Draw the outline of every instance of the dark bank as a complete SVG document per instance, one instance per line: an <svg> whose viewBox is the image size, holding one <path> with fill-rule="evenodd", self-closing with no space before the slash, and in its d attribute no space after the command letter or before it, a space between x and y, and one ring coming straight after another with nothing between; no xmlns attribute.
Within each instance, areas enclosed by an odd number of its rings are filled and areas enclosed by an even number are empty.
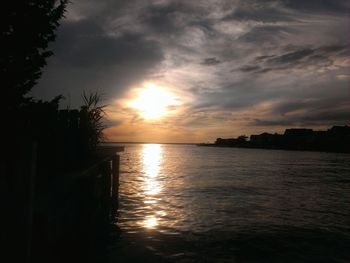
<svg viewBox="0 0 350 263"><path fill-rule="evenodd" d="M103 248L110 229L112 215L117 208L119 160L117 154L122 148L107 149L97 146L103 137L102 132L105 126L103 122L104 107L97 92L82 93L81 107L62 109L61 103L64 98L61 94L49 101L37 99L31 96L31 91L40 78L49 57L53 54L50 43L56 39L56 31L65 12L68 1L41 1L9 1L1 7L2 24L1 29L1 49L2 121L2 132L1 185L3 196L3 205L1 239L4 244L1 261L18 262L38 262L42 261L65 262L72 260L95 260L99 250Z"/></svg>
<svg viewBox="0 0 350 263"><path fill-rule="evenodd" d="M217 138L214 144L207 144L203 143L197 145L202 146L235 147L246 148L277 149L289 150L310 151L338 152L343 153L350 153L350 127L346 125L344 126L334 126L326 131L315 131L311 129L300 128L286 129L284 134L279 134L263 133L259 135L251 135L249 141L247 136L243 135L236 138L229 138L227 139Z"/></svg>

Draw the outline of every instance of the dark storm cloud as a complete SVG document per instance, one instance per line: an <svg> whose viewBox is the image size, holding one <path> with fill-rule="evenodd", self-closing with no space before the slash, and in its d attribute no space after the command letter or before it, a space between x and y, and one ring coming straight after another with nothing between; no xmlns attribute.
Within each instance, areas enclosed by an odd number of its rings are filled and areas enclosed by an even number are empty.
<svg viewBox="0 0 350 263"><path fill-rule="evenodd" d="M285 117L274 118L264 119L254 119L252 122L253 125L260 126L285 126L289 127L298 126L328 126L349 124L350 114L342 109L337 110L329 111L326 110L314 113L297 116Z"/></svg>
<svg viewBox="0 0 350 263"><path fill-rule="evenodd" d="M287 100L279 102L273 105L270 110L271 116L274 116L264 119L253 119L253 124L260 126L272 126L283 125L290 126L304 124L313 125L317 124L322 125L331 125L340 124L340 125L348 123L350 119L349 103L349 99L345 97L341 98L337 97L338 98L329 98L311 99Z"/></svg>
<svg viewBox="0 0 350 263"><path fill-rule="evenodd" d="M350 6L348 1L344 0L306 0L308 1L302 0L282 0L285 6L300 11L302 11L314 13L332 13L349 14Z"/></svg>
<svg viewBox="0 0 350 263"><path fill-rule="evenodd" d="M176 22L176 19L181 12L182 9L184 9L184 5L178 2L174 2L176 3L172 3L165 5L148 6L145 11L141 13L139 18L143 22L148 26L150 30L160 33L166 33L171 34L176 31L180 30L179 26Z"/></svg>
<svg viewBox="0 0 350 263"><path fill-rule="evenodd" d="M234 111L238 111L247 108L251 107L271 97L271 93L267 90L263 90L263 87L259 86L259 82L255 80L249 82L244 80L236 83L228 84L219 91L215 92L209 89L204 90L201 94L198 95L200 99L191 106L194 111L198 110L203 111L207 109L215 110ZM256 96L257 93L260 96Z"/></svg>
<svg viewBox="0 0 350 263"><path fill-rule="evenodd" d="M261 68L258 66L250 65L246 65L248 66L244 66L240 68L240 71L244 72L248 72L259 71Z"/></svg>
<svg viewBox="0 0 350 263"><path fill-rule="evenodd" d="M242 1L240 5L230 14L223 19L228 20L248 21L267 22L273 23L275 22L288 21L292 21L295 19L287 11L283 9L278 5L278 1L267 1L263 3L256 1Z"/></svg>
<svg viewBox="0 0 350 263"><path fill-rule="evenodd" d="M274 105L271 109L274 113L284 116L289 114L295 112L302 110L315 113L318 115L319 112L326 112L330 109L345 109L348 104L348 98L338 98L336 99L332 98L330 99L324 99L304 100L286 101L280 102ZM349 118L350 112L347 112L347 115Z"/></svg>
<svg viewBox="0 0 350 263"><path fill-rule="evenodd" d="M290 19L288 9L311 14L317 13L320 14L349 14L350 6L349 2L346 0L267 0L263 1L257 0L246 0L242 1L238 8L234 11L230 17L237 18L250 19L262 21L287 21Z"/></svg>
<svg viewBox="0 0 350 263"><path fill-rule="evenodd" d="M343 56L345 50L348 52L348 48L343 45L331 45L315 48L301 48L294 51L278 55L258 56L249 64L239 68L240 71L249 73L253 72L258 73L266 73L272 71L289 70L297 68L307 68L307 66L312 66L320 68L325 67L331 66L335 60Z"/></svg>
<svg viewBox="0 0 350 263"><path fill-rule="evenodd" d="M291 52L278 56L276 56L267 60L267 63L272 64L297 64L301 62L303 60L309 60L309 62L314 62L318 60L328 59L331 56L336 55L341 51L345 50L346 46L335 45L333 46L326 46L312 49L310 48L302 49Z"/></svg>
<svg viewBox="0 0 350 263"><path fill-rule="evenodd" d="M268 63L275 64L279 64L294 63L298 62L302 59L309 56L314 53L314 50L310 49L301 49L303 50L299 50L282 55L268 60Z"/></svg>
<svg viewBox="0 0 350 263"><path fill-rule="evenodd" d="M145 34L139 34L126 32L116 36L110 34L103 29L102 25L93 20L82 19L77 21L69 21L62 23L57 40L54 45L55 56L52 58L51 67L44 75L39 87L50 87L44 94L48 97L54 96L59 92L67 96L71 97L70 103L74 105L80 103L80 97L83 90L89 91L98 90L102 90L108 100L114 96L122 93L130 85L139 81L153 70L163 58L162 50L157 42L146 39Z"/></svg>
<svg viewBox="0 0 350 263"><path fill-rule="evenodd" d="M50 61L36 92L38 96L50 98L59 93L79 98L82 91L101 88L109 99L121 98L124 91L136 84L151 80L163 82L189 93L194 97L183 123L199 123L204 126L205 122L228 119L235 115L235 120L249 119L249 125L266 125L315 124L346 121L345 108L350 105L348 91L350 70L349 1L331 0L214 0L208 1L152 0L117 1L113 0L76 0L70 5L67 18L59 29L57 41L53 44L55 55Z"/></svg>
<svg viewBox="0 0 350 263"><path fill-rule="evenodd" d="M204 59L201 63L203 65L211 66L216 65L221 63L221 61L214 57L210 58L208 58Z"/></svg>
<svg viewBox="0 0 350 263"><path fill-rule="evenodd" d="M162 55L160 47L153 41L147 40L144 35L140 34L125 33L118 36L110 36L100 27L90 21L83 20L81 21L65 23L62 26L62 33L56 45L56 54L60 61L64 66L81 67L87 68L92 67L107 67L123 63L136 66L140 63L148 62L151 64L162 59Z"/></svg>
<svg viewBox="0 0 350 263"><path fill-rule="evenodd" d="M263 56L257 56L255 59L258 63L259 61L274 57L276 56L274 55L265 55Z"/></svg>
<svg viewBox="0 0 350 263"><path fill-rule="evenodd" d="M276 45L279 43L284 42L286 36L284 35L288 34L292 34L295 33L295 29L280 25L267 25L269 26L263 25L258 25L243 35L239 38L240 41L249 43L253 44L257 44L266 45L266 44L271 45L271 44Z"/></svg>

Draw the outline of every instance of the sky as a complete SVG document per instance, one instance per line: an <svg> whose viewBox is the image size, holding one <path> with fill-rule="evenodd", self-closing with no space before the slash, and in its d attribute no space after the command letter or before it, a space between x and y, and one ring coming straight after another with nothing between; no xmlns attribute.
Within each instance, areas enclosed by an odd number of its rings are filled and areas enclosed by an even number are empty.
<svg viewBox="0 0 350 263"><path fill-rule="evenodd" d="M72 0L57 32L57 40L50 45L55 54L50 58L39 83L33 90L33 96L44 99L50 99L59 94L64 95L63 107L75 108L82 104L81 96L83 92L97 92L102 93L107 109L105 137L109 141L174 142L213 142L217 137L225 138L269 132L283 132L286 128L305 127L317 130L326 129L333 125L350 124L350 0L214 0L200 1L139 0L131 1L101 0Z"/></svg>

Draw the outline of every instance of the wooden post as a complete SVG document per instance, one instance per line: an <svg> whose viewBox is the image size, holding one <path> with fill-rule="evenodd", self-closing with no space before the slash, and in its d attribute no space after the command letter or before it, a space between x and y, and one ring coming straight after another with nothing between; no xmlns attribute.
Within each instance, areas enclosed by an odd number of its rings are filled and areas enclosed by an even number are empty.
<svg viewBox="0 0 350 263"><path fill-rule="evenodd" d="M99 166L99 172L101 176L96 180L95 185L98 189L97 190L98 194L96 198L101 205L100 207L100 211L97 213L103 215L101 218L104 226L110 223L111 201L111 186L112 182L111 173L111 165L109 159L108 161L104 160Z"/></svg>
<svg viewBox="0 0 350 263"><path fill-rule="evenodd" d="M32 143L31 156L31 166L29 186L29 192L28 213L28 219L27 250L27 261L30 262L31 260L32 245L33 239L32 241L33 229L33 215L34 211L35 189L36 180L37 166L37 151L38 147L37 142Z"/></svg>
<svg viewBox="0 0 350 263"><path fill-rule="evenodd" d="M112 202L112 206L113 212L117 212L119 204L119 171L120 161L120 157L117 153L112 160L112 187L111 192Z"/></svg>

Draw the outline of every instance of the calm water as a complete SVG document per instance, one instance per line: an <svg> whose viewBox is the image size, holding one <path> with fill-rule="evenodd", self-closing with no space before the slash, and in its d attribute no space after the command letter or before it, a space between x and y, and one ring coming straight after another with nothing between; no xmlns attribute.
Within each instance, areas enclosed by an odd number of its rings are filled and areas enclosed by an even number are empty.
<svg viewBox="0 0 350 263"><path fill-rule="evenodd" d="M131 237L155 253L176 262L350 262L350 154L344 154L227 148L200 147L187 145L167 145L151 144L137 145L129 144L122 155L121 162L120 209L118 223L124 236Z"/></svg>

